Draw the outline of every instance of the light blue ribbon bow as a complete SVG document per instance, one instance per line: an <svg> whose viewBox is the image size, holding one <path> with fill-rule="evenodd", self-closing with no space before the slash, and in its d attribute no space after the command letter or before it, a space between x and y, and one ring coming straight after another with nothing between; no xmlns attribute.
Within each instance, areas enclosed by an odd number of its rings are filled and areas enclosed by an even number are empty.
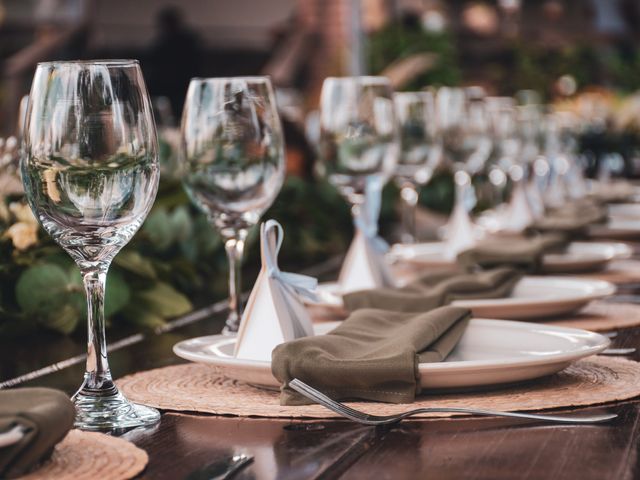
<svg viewBox="0 0 640 480"><path fill-rule="evenodd" d="M283 227L276 221L271 219L262 224L261 234L262 252L268 276L279 281L282 286L293 293L314 302L318 302L317 289L318 282L316 278L310 276L299 274L286 272L282 272L279 268L277 260L284 236Z"/></svg>

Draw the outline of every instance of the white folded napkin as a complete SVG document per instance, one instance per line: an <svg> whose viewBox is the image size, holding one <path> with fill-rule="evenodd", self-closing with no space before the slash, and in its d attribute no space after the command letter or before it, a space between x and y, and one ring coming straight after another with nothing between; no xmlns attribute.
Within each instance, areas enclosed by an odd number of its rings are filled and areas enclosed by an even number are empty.
<svg viewBox="0 0 640 480"><path fill-rule="evenodd" d="M443 255L446 260L454 260L460 252L473 248L476 244L478 235L477 228L473 223L465 206L461 202L457 202L452 212L449 220L447 224L444 228L445 233L443 238L445 246Z"/></svg>
<svg viewBox="0 0 640 480"><path fill-rule="evenodd" d="M378 234L378 221L381 204L381 182L369 182L366 189L365 202L361 207L359 215L354 218L355 234L344 261L339 275L338 282L342 293L348 293L353 291L395 286L395 282L386 260L385 255L389 249L388 245Z"/></svg>
<svg viewBox="0 0 640 480"><path fill-rule="evenodd" d="M526 185L524 181L518 181L515 184L503 221L502 229L509 232L521 232L533 223L535 219L534 213L529 201L526 189Z"/></svg>
<svg viewBox="0 0 640 480"><path fill-rule="evenodd" d="M236 357L255 360L271 360L271 353L276 345L301 337L313 335L312 323L301 297L317 302L315 292L318 280L308 276L280 271L277 261L277 257L284 235L282 226L276 220L269 220L261 225L261 249L262 267L252 290L241 320L234 353Z"/></svg>

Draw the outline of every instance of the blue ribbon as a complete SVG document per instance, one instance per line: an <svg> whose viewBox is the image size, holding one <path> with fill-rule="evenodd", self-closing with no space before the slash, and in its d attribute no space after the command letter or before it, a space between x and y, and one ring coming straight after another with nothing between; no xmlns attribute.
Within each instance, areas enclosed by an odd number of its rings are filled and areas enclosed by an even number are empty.
<svg viewBox="0 0 640 480"><path fill-rule="evenodd" d="M310 276L299 274L286 272L282 272L279 268L277 260L284 236L283 228L276 220L269 220L262 224L261 238L263 257L267 271L268 276L280 282L282 286L292 292L313 302L318 302L317 289L318 282L316 278Z"/></svg>
<svg viewBox="0 0 640 480"><path fill-rule="evenodd" d="M367 179L365 190L365 202L361 205L361 209L359 213L354 219L354 224L357 229L361 231L366 239L376 252L384 255L389 249L389 245L383 238L378 235L378 221L381 209L382 189L382 182L377 179Z"/></svg>

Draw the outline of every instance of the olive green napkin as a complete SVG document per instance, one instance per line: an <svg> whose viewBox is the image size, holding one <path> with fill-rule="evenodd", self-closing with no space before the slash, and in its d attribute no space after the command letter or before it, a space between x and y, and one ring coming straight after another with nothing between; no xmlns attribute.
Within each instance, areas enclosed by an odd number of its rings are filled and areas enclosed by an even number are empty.
<svg viewBox="0 0 640 480"><path fill-rule="evenodd" d="M484 269L506 266L517 268L533 273L543 272L543 257L545 253L563 251L568 242L565 235L548 233L528 238L493 238L480 243L476 246L460 253L457 258L457 263L467 270L472 270L477 267Z"/></svg>
<svg viewBox="0 0 640 480"><path fill-rule="evenodd" d="M499 298L509 296L513 288L522 276L522 272L512 268L504 267L477 273L441 272L423 276L404 287L395 289L385 288L365 290L349 293L343 296L344 307L349 311L354 311L361 308L375 308L403 312L425 312L456 300L486 298Z"/></svg>
<svg viewBox="0 0 640 480"><path fill-rule="evenodd" d="M579 238L585 236L590 225L604 222L607 218L607 211L606 206L601 205L594 201L587 199L569 202L566 206L549 211L542 219L538 220L526 230L530 233L548 233L553 232L565 234L573 238Z"/></svg>
<svg viewBox="0 0 640 480"><path fill-rule="evenodd" d="M14 478L22 475L49 456L54 446L65 437L67 433L73 426L75 414L75 410L67 395L60 391L46 388L23 388L17 389L0 390L0 434L11 430L16 426L20 426L25 430L23 438L18 442L12 445L0 447L0 478Z"/></svg>
<svg viewBox="0 0 640 480"><path fill-rule="evenodd" d="M306 398L288 387L290 380L297 378L335 399L355 398L394 403L410 403L420 391L419 363L443 361L453 349L462 335L470 317L470 310L457 307L442 307L425 313L404 313L373 309L362 309L353 313L335 329L327 334L297 339L277 346L272 353L272 372L281 384L281 405L298 405L310 403Z"/></svg>

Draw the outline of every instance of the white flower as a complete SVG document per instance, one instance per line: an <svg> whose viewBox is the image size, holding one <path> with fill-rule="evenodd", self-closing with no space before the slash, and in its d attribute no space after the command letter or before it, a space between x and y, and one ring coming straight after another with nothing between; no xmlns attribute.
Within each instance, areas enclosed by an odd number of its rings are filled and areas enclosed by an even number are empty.
<svg viewBox="0 0 640 480"><path fill-rule="evenodd" d="M37 243L38 239L37 237L38 225L36 224L19 221L11 226L4 235L11 238L14 247L18 250L25 250Z"/></svg>
<svg viewBox="0 0 640 480"><path fill-rule="evenodd" d="M9 209L19 223L24 223L36 226L37 227L38 223L29 206L23 203L17 202L13 202L9 204Z"/></svg>

